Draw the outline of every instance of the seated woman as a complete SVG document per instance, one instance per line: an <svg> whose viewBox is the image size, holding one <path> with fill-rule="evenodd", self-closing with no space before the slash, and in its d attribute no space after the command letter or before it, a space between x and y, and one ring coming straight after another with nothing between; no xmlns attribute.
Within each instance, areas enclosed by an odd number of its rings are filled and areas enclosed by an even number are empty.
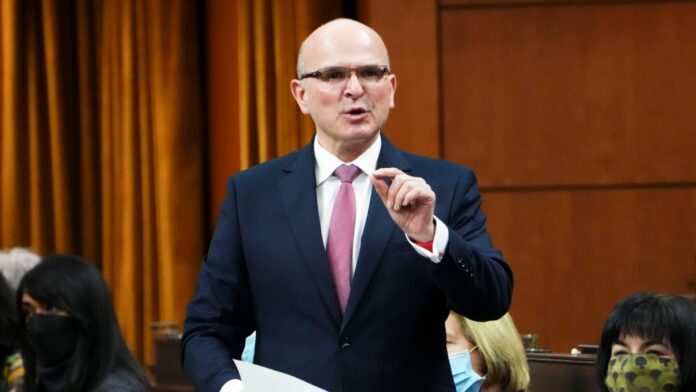
<svg viewBox="0 0 696 392"><path fill-rule="evenodd" d="M598 380L602 391L609 392L659 391L684 392L696 391L696 304L691 300L684 297L641 292L626 297L613 308L604 325L597 357L597 368Z"/></svg>
<svg viewBox="0 0 696 392"><path fill-rule="evenodd" d="M529 387L530 377L524 349L518 332L509 313L496 321L480 322L472 321L452 311L445 323L447 340L447 349L457 392L526 392Z"/></svg>
<svg viewBox="0 0 696 392"><path fill-rule="evenodd" d="M20 280L27 271L35 266L40 260L39 256L27 249L19 248L14 248L8 251L0 251L0 376L0 392L13 392L22 390L24 371L23 363L19 350L21 331L15 304L16 289Z"/></svg>
<svg viewBox="0 0 696 392"><path fill-rule="evenodd" d="M19 390L23 377L24 372L21 357L19 353L19 348L20 330L15 308L13 293L3 274L0 274L0 369L0 392L7 392Z"/></svg>
<svg viewBox="0 0 696 392"><path fill-rule="evenodd" d="M147 391L149 386L140 366L126 346L115 315L108 288L99 270L82 258L69 255L53 255L45 258L24 276L18 287L17 300L24 337L22 344L25 370L25 387L27 391Z"/></svg>

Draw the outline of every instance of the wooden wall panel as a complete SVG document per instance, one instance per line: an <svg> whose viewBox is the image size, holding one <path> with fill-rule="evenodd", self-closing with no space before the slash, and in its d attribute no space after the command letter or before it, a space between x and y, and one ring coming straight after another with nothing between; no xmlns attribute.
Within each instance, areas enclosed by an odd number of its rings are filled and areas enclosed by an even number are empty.
<svg viewBox="0 0 696 392"><path fill-rule="evenodd" d="M543 347L565 352L577 343L595 343L608 311L622 297L638 289L693 294L686 282L696 278L696 89L696 1L424 0L366 0L359 2L361 18L385 37L399 80L396 108L387 129L396 143L409 148L422 132L422 151L439 151L439 156L468 165L477 172L484 195L490 233L517 276L512 311L520 331L540 333ZM419 80L417 71L425 61L432 62L435 76L427 72ZM396 127L410 135L391 132ZM429 127L439 126L434 136Z"/></svg>
<svg viewBox="0 0 696 392"><path fill-rule="evenodd" d="M442 63L443 138L446 158L467 164L476 169L484 186L506 186L641 183L696 181L696 158L692 142L696 134L696 23L696 3L647 2L611 4L574 2L540 6L450 7L441 11Z"/></svg>
<svg viewBox="0 0 696 392"><path fill-rule="evenodd" d="M485 196L484 209L489 218L489 230L496 244L503 248L504 255L515 272L516 284L511 312L521 332L539 333L542 346L566 352L579 343L596 344L604 320L613 304L632 291L647 290L678 294L688 293L688 281L696 277L696 189L670 189L635 189L563 191L543 191L490 193Z"/></svg>

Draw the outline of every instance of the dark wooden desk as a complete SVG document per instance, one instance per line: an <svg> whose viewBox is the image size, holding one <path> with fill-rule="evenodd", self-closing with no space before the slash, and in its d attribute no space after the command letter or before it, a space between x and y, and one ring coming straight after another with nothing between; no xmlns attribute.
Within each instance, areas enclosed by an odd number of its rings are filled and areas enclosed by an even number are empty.
<svg viewBox="0 0 696 392"><path fill-rule="evenodd" d="M531 384L531 391L536 392L598 392L595 373L595 354L582 354L576 355L553 353L535 353L527 352L527 358L530 372ZM151 368L154 380L153 391L158 392L193 392L194 390L183 374L180 364L180 339L176 336L169 337L159 337L154 340L155 362Z"/></svg>
<svg viewBox="0 0 696 392"><path fill-rule="evenodd" d="M158 337L154 339L155 361L151 368L154 381L152 390L155 392L193 392L194 390L183 374L180 363L180 340L178 336L163 337Z"/></svg>
<svg viewBox="0 0 696 392"><path fill-rule="evenodd" d="M553 353L531 353L527 352L527 358L529 366L531 383L530 388L532 392L595 392L599 390L596 380L595 365L595 355L591 354L582 354L576 355Z"/></svg>

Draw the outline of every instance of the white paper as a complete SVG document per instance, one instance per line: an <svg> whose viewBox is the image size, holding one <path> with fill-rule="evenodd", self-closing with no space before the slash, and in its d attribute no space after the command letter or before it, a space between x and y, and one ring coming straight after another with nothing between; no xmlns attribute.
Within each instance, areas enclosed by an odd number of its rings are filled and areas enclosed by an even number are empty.
<svg viewBox="0 0 696 392"><path fill-rule="evenodd" d="M326 392L326 391L310 384L293 376L261 366L237 360L234 361L240 373L245 392L267 392L272 391L295 392Z"/></svg>

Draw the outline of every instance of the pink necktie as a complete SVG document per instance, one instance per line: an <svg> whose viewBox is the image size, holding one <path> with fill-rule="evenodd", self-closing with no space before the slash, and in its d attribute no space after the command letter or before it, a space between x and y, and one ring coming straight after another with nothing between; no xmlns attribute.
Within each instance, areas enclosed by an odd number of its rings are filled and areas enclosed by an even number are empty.
<svg viewBox="0 0 696 392"><path fill-rule="evenodd" d="M352 266L352 253L356 211L355 198L352 182L361 172L357 166L351 165L341 165L334 173L342 182L333 206L327 241L327 252L331 271L337 295L342 312L346 310L350 290Z"/></svg>

